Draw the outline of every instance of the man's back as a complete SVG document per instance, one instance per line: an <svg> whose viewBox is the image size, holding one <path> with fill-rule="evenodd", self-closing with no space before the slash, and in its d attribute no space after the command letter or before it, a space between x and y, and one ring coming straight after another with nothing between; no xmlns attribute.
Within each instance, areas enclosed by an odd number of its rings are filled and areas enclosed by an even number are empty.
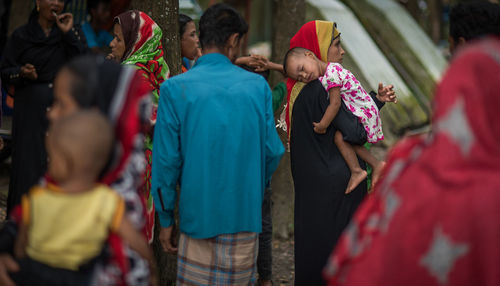
<svg viewBox="0 0 500 286"><path fill-rule="evenodd" d="M181 231L195 238L209 238L223 233L252 232L261 232L261 211L262 197L266 181L277 166L283 152L283 147L276 132L272 110L271 92L264 78L233 65L225 55L214 53L201 57L193 68L186 73L168 80L161 88L158 122L159 126L165 126L166 130L155 130L154 152L161 152L160 156L164 158L161 163L154 162L154 169L158 167L161 178L158 187L173 184L180 171L181 194L180 199L180 225Z"/></svg>

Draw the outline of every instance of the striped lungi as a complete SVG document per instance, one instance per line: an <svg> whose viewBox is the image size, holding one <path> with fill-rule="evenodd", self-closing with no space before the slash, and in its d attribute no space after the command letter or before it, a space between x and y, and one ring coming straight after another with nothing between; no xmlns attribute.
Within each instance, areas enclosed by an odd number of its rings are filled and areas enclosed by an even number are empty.
<svg viewBox="0 0 500 286"><path fill-rule="evenodd" d="M255 281L256 262L258 247L258 233L242 232L234 234L224 234L208 239L196 239L188 236L182 233L179 240L178 255L177 285L254 285Z"/></svg>

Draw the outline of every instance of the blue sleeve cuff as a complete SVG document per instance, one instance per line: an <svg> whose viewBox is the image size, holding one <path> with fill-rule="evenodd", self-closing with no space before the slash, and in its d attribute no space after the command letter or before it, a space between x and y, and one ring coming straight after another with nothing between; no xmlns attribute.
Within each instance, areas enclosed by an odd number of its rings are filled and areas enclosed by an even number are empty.
<svg viewBox="0 0 500 286"><path fill-rule="evenodd" d="M168 227L173 225L173 213L171 212L157 211L158 216L160 221L160 226L163 227Z"/></svg>

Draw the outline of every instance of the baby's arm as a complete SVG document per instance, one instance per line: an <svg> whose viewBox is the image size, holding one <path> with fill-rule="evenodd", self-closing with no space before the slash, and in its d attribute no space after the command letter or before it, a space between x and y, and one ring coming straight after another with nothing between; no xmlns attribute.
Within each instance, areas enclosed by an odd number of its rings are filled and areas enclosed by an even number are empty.
<svg viewBox="0 0 500 286"><path fill-rule="evenodd" d="M376 96L379 101L384 102L392 102L397 103L397 99L394 89L393 91L394 86L392 85L383 86L382 82L381 84L380 82L378 88L378 93Z"/></svg>
<svg viewBox="0 0 500 286"><path fill-rule="evenodd" d="M340 87L333 87L329 89L329 98L330 102L320 122L319 123L313 122L314 130L317 133L322 134L326 133L326 130L333 120L337 114L341 104Z"/></svg>
<svg viewBox="0 0 500 286"><path fill-rule="evenodd" d="M152 285L156 285L158 284L156 264L151 250L144 237L144 236L137 231L126 217L123 218L117 231L119 235L123 240L130 248L134 250L142 257L147 260L150 268L151 280Z"/></svg>

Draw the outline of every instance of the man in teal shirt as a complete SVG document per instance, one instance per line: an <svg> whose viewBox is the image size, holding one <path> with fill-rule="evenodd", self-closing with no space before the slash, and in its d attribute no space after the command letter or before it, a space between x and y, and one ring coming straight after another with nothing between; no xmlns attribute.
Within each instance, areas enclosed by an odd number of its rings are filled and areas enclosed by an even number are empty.
<svg viewBox="0 0 500 286"><path fill-rule="evenodd" d="M172 236L173 214L176 198L176 184L180 184L179 211L179 226L181 233L178 250L178 283L212 284L223 285L237 281L242 284L253 279L256 259L257 235L261 230L261 209L264 190L283 154L284 148L276 132L272 107L271 90L262 76L248 72L233 64L240 51L240 40L248 29L246 22L234 9L224 4L210 6L199 21L200 39L203 55L191 70L168 80L161 86L159 106L154 138L152 181L152 191L161 226L159 239L167 252L177 252Z"/></svg>

